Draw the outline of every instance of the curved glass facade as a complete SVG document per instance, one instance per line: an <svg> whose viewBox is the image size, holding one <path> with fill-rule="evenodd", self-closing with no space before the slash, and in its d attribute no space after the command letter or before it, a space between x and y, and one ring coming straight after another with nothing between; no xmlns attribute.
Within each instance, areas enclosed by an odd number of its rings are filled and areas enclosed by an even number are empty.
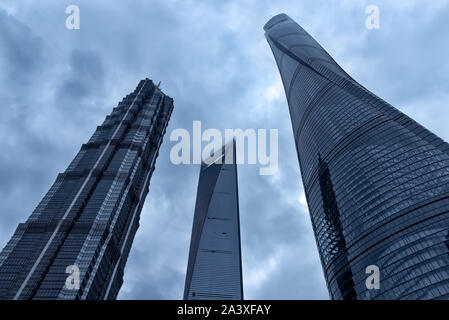
<svg viewBox="0 0 449 320"><path fill-rule="evenodd" d="M449 145L413 120L367 90L350 77L310 35L287 15L281 14L270 19L264 27L267 40L272 50L280 72L288 102L301 173L314 232L331 299L449 299ZM368 289L366 267L376 265L380 272L380 289Z"/></svg>

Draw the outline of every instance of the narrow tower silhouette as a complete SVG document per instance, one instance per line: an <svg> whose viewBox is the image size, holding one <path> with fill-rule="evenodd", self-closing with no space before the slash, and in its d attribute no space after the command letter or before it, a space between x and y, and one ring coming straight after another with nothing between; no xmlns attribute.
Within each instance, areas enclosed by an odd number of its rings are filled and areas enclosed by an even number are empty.
<svg viewBox="0 0 449 320"><path fill-rule="evenodd" d="M226 300L243 299L243 292L240 235L237 173L235 140L228 143L218 152L202 163L199 179L193 224L184 295L185 300L199 299L204 300L222 299Z"/></svg>

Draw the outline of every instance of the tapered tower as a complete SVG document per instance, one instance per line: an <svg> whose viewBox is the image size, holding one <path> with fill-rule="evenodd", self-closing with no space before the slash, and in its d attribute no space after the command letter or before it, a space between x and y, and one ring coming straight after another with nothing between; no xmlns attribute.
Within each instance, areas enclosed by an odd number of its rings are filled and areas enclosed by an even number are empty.
<svg viewBox="0 0 449 320"><path fill-rule="evenodd" d="M233 139L218 152L203 162L201 166L197 194L191 239L184 295L184 299L189 300L195 299L206 300L220 299L225 300L243 299L242 271L239 216L238 191L235 141Z"/></svg>
<svg viewBox="0 0 449 320"><path fill-rule="evenodd" d="M449 212L449 145L437 136L363 87L348 75L320 45L300 26L284 13L269 19L264 28L267 40L271 48L280 72L287 98L305 193L327 285L331 299L449 299L449 252L448 248ZM368 285L366 281L374 267L378 267L379 289Z"/></svg>
<svg viewBox="0 0 449 320"><path fill-rule="evenodd" d="M139 219L164 133L173 109L173 99L167 96L148 79L140 81L135 90L124 98L83 146L66 170L59 175L51 188L25 223L20 223L12 238L0 254L0 299L115 299L122 283L123 272L133 239L139 225Z"/></svg>

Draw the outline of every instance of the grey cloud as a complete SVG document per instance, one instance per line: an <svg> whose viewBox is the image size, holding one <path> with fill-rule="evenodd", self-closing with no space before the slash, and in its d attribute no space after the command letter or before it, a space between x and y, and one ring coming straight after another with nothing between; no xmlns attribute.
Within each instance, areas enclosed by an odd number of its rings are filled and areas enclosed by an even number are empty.
<svg viewBox="0 0 449 320"><path fill-rule="evenodd" d="M103 65L99 56L96 52L77 49L74 49L71 53L69 63L70 68L65 79L61 81L61 85L58 90L57 98L61 99L65 102L79 103L79 101L89 97L94 91L96 95L100 95L104 94L104 80L105 74Z"/></svg>
<svg viewBox="0 0 449 320"><path fill-rule="evenodd" d="M140 79L148 76L156 82L162 81L162 90L175 99L175 108L161 148L136 236L125 271L124 282L119 299L182 299L199 169L198 165L176 166L169 161L170 148L169 133L176 128L191 129L193 120L202 120L203 128L279 128L279 173L272 177L258 176L258 165L243 165L238 168L245 296L250 299L302 298L328 299L326 288L308 214L298 200L302 190L302 185L287 106L283 89L271 100L266 97L266 90L280 81L279 74L262 30L263 24L274 14L285 11L312 34L357 80L391 103L414 104L447 90L447 45L442 39L447 38L446 18L448 10L430 10L421 16L425 2L404 10L389 2L381 2L381 30L369 31L364 28L365 2L291 1L206 2L186 1L136 1L131 4L117 1L80 1L81 30L65 30L64 3L47 1L31 4L15 0L6 0L0 7L10 8L10 14L0 10L0 63L6 70L0 77L0 133L7 138L0 139L0 196L0 247L5 244L17 224L27 217L50 186L57 173L64 170L80 147L123 96L133 90ZM447 110L434 101L434 108L446 116ZM432 66L432 75L425 78L426 64ZM429 119L430 129L437 124L437 120ZM419 114L411 109L411 117ZM412 25L410 16L416 17Z"/></svg>
<svg viewBox="0 0 449 320"><path fill-rule="evenodd" d="M4 10L0 10L0 30L3 30L0 34L0 54L3 77L8 80L12 84L23 85L32 80L32 75L42 67L42 62L43 46L41 38L35 35L27 25L19 21L9 14Z"/></svg>

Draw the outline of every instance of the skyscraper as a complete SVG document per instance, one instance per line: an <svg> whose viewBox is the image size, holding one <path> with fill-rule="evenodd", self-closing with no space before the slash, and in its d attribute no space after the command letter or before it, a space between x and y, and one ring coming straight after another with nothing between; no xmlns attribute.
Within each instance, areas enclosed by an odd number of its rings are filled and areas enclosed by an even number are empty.
<svg viewBox="0 0 449 320"><path fill-rule="evenodd" d="M160 145L173 109L173 99L165 95L148 79L140 81L135 91L124 98L83 146L64 173L59 174L53 185L25 223L20 223L13 236L0 255L0 299L115 299L122 284L123 272L133 239L139 225L140 214L148 189Z"/></svg>
<svg viewBox="0 0 449 320"><path fill-rule="evenodd" d="M441 139L363 87L350 77L308 33L284 13L271 18L264 27L267 40L272 50L280 72L288 102L300 168L313 228L330 297L334 299L449 299L449 145ZM370 286L372 277L379 275L379 288ZM378 275L367 270L375 270L371 266L379 267Z"/></svg>
<svg viewBox="0 0 449 320"><path fill-rule="evenodd" d="M201 166L197 194L192 231L186 279L184 295L185 300L199 299L204 300L222 299L226 300L243 299L242 271L239 218L238 189L235 141L230 141L218 152L203 162Z"/></svg>

